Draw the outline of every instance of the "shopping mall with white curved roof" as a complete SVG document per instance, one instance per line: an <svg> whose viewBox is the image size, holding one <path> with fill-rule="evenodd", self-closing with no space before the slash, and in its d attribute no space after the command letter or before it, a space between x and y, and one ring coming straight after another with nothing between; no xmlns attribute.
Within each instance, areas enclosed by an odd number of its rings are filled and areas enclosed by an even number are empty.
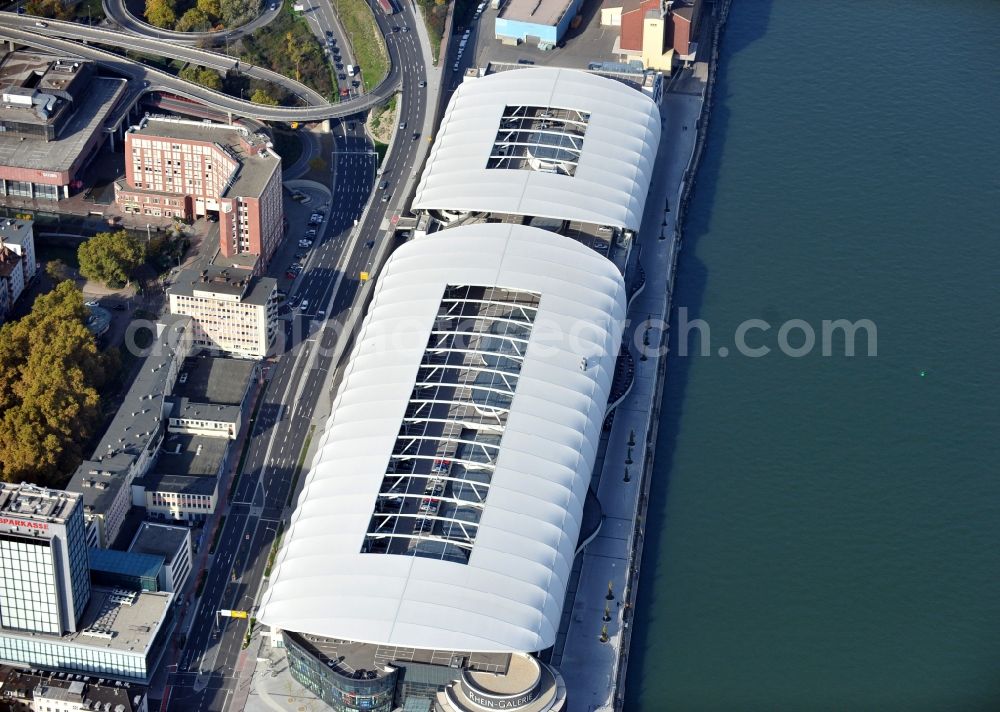
<svg viewBox="0 0 1000 712"><path fill-rule="evenodd" d="M584 222L613 230L612 244L639 227L659 135L657 106L640 93L623 94L614 81L567 70L531 70L517 88L507 82L509 101L494 89L454 97L443 128L471 101L489 102L498 121L513 104L576 114L586 125L581 135L551 151L532 145L534 164L562 162L570 173L540 173L546 180L534 187L530 177L538 168L480 168L478 173L523 172L520 198L487 195L475 206L464 192L450 208L443 189L434 210L454 215L397 249L381 271L262 603L258 618L283 636L293 677L335 710L458 712L495 709L552 712L566 710L566 690L559 672L542 660L556 641L575 557L600 525L600 513L590 483L616 374L627 300L623 265L609 259L609 250L531 223L534 218ZM460 181L457 166L442 170L439 161L453 161L446 129L420 182L425 200L436 181ZM625 145L635 145L635 169L595 167L595 155L623 155ZM522 220L471 217L478 210L523 211ZM628 136L613 136L606 121L613 108L619 117ZM526 137L549 130L532 126Z"/></svg>
<svg viewBox="0 0 1000 712"><path fill-rule="evenodd" d="M455 92L444 115L413 202L413 211L430 217L429 227L486 222L508 222L533 225L569 236L611 256L617 244L625 262L633 234L639 229L659 142L661 126L659 108L648 96L624 83L584 71L549 67L534 67L502 72L464 81Z"/></svg>

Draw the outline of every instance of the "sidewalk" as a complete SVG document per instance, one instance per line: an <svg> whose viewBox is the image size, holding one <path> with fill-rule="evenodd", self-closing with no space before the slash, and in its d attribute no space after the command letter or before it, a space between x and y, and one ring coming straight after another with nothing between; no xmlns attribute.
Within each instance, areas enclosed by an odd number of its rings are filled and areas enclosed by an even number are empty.
<svg viewBox="0 0 1000 712"><path fill-rule="evenodd" d="M249 419L263 393L267 383L261 384L260 379L255 379L247 413L247 423L230 449L227 466L219 485L219 505L209 521L201 530L200 548L192 567L195 577L190 585L194 586L184 598L177 601L177 606L187 602L175 629L176 633L173 638L171 648L165 656L150 685L150 694L152 698L166 699L168 687L167 677L170 673L169 668L178 664L183 652L177 645L179 636L189 637L196 613L201 603L201 596L197 594L197 585L201 577L207 576L210 568L210 560L215 557L209 552L223 517L228 514L231 508L230 488L237 470L242 452L254 424Z"/></svg>
<svg viewBox="0 0 1000 712"><path fill-rule="evenodd" d="M636 357L633 387L616 410L597 490L605 518L600 532L584 551L580 578L559 667L569 690L569 712L620 709L620 701L612 698L622 692L617 678L627 662L631 612L640 562L633 557L643 534L642 524L636 525L654 451L647 444L658 426L659 399L658 372L666 355L666 333L657 328L645 332L644 322L667 323L679 244L675 222L677 198L695 145L696 132L683 127L696 125L702 103L700 95L666 94L661 109L664 127L639 239L640 261L647 275L664 275L663 279L647 278L644 289L635 297L628 314L632 328L627 342ZM648 332L649 346L643 350L643 334ZM666 201L675 209L665 212ZM639 358L645 350L646 360Z"/></svg>

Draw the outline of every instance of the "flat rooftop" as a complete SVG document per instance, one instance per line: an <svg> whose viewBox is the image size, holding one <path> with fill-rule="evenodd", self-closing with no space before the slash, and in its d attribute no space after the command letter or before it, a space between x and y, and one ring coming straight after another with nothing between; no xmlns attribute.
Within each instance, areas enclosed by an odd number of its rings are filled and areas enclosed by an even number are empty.
<svg viewBox="0 0 1000 712"><path fill-rule="evenodd" d="M15 245L23 247L33 240L33 221L20 219L5 218L0 220L0 241L10 245Z"/></svg>
<svg viewBox="0 0 1000 712"><path fill-rule="evenodd" d="M260 195L275 171L280 171L281 158L270 148L270 139L264 135L252 133L242 126L195 121L165 117L150 116L143 119L140 124L129 129L133 134L154 138L175 139L181 141L194 141L215 144L239 162L236 177L224 194L225 197L246 196L256 197Z"/></svg>
<svg viewBox="0 0 1000 712"><path fill-rule="evenodd" d="M110 650L143 654L148 652L156 635L166 616L173 594L164 592L138 592L92 586L90 600L81 618L79 631L61 636L0 628L0 636L32 640L71 643Z"/></svg>
<svg viewBox="0 0 1000 712"><path fill-rule="evenodd" d="M172 564L176 555L188 542L190 538L190 531L187 527L173 526L150 522L143 522L131 544L129 549L131 553L150 555L162 558L167 565Z"/></svg>
<svg viewBox="0 0 1000 712"><path fill-rule="evenodd" d="M558 24L570 7L570 0L509 0L499 13L497 18L508 20L549 26Z"/></svg>
<svg viewBox="0 0 1000 712"><path fill-rule="evenodd" d="M184 434L168 434L164 440L157 460L149 472L159 475L177 475L214 479L232 441L226 438L208 437Z"/></svg>
<svg viewBox="0 0 1000 712"><path fill-rule="evenodd" d="M205 357L192 357L185 360L180 371L180 376L173 389L173 395L197 403L229 405L241 406L250 379L256 364L244 359Z"/></svg>
<svg viewBox="0 0 1000 712"><path fill-rule="evenodd" d="M86 88L79 96L78 107L73 108L74 112L57 139L51 141L24 139L18 136L0 136L0 166L42 171L62 172L71 170L94 133L103 129L103 124L120 98L126 93L127 80L103 77L92 77ZM57 57L47 57L48 62ZM42 57L31 52L31 56Z"/></svg>
<svg viewBox="0 0 1000 712"><path fill-rule="evenodd" d="M266 277L255 277L249 269L208 267L203 269L189 269L181 272L169 290L170 294L177 294L183 296L194 296L195 292L207 292L222 295L240 297L241 303L260 306L265 305L276 288L276 279Z"/></svg>
<svg viewBox="0 0 1000 712"><path fill-rule="evenodd" d="M25 483L18 484L0 483L0 514L38 522L65 523L72 511L72 507L81 497L78 493L44 488Z"/></svg>
<svg viewBox="0 0 1000 712"><path fill-rule="evenodd" d="M169 417L191 420L199 420L234 423L240 416L241 408L236 405L215 404L193 401L187 398L171 398L172 403Z"/></svg>

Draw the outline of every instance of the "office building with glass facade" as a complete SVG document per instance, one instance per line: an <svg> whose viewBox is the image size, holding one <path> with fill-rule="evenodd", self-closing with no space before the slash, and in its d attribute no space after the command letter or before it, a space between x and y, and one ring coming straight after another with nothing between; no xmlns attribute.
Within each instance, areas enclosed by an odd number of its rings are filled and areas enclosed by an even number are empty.
<svg viewBox="0 0 1000 712"><path fill-rule="evenodd" d="M16 485L4 483L0 486L0 628L58 635L75 631L90 594L89 570L81 498L78 493L50 490L26 484Z"/></svg>

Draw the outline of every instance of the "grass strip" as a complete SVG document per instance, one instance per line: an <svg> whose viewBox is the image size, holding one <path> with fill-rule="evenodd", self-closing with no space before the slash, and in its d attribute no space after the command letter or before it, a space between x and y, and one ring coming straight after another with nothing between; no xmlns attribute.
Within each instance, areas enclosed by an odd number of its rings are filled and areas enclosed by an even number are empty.
<svg viewBox="0 0 1000 712"><path fill-rule="evenodd" d="M266 578L270 576L276 556L282 544L285 523L282 521L279 523L275 539L272 544L264 571L264 577Z"/></svg>
<svg viewBox="0 0 1000 712"><path fill-rule="evenodd" d="M286 506L291 506L297 486L297 483L303 467L305 458L310 446L315 426L310 426L309 432L304 440L290 488L286 502Z"/></svg>
<svg viewBox="0 0 1000 712"><path fill-rule="evenodd" d="M361 68L363 85L366 92L371 91L387 76L389 67L388 56L383 37L377 26L371 7L363 0L333 0L334 8L347 36L356 61Z"/></svg>

